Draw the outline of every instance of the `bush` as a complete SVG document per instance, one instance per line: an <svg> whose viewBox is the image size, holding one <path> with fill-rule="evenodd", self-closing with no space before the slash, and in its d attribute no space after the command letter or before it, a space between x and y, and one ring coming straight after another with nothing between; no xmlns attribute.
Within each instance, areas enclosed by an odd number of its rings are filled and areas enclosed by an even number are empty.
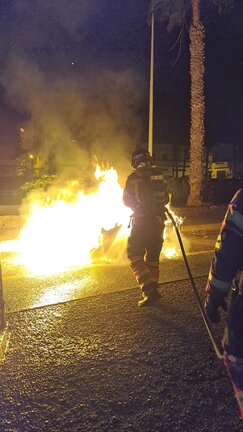
<svg viewBox="0 0 243 432"><path fill-rule="evenodd" d="M243 180L235 179L206 179L203 184L201 196L202 202L206 203L210 203L214 205L227 204L231 199L237 191L238 189L243 188ZM187 202L187 200L189 193L189 179L186 177L182 177L178 178L166 178L170 192L172 195L171 204L176 207L185 206Z"/></svg>
<svg viewBox="0 0 243 432"><path fill-rule="evenodd" d="M54 175L43 175L39 178L35 179L31 181L26 182L25 184L21 186L21 189L26 192L31 192L29 191L40 189L45 190L49 188L54 182L56 178L56 176Z"/></svg>
<svg viewBox="0 0 243 432"><path fill-rule="evenodd" d="M172 193L171 204L174 206L183 206L186 204L188 195L189 193L189 187L188 178L186 177L182 177L178 178L172 178L168 180L167 179L171 195Z"/></svg>
<svg viewBox="0 0 243 432"><path fill-rule="evenodd" d="M204 182L202 192L202 202L210 202L214 204L227 204L231 199L237 191L239 189L243 187L243 180L233 179L209 179Z"/></svg>

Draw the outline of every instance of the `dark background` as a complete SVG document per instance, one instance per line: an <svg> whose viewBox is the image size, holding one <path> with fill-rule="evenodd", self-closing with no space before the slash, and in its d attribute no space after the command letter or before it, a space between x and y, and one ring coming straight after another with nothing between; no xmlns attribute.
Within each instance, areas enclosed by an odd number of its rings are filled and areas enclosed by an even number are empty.
<svg viewBox="0 0 243 432"><path fill-rule="evenodd" d="M1 0L0 7L0 145L11 146L17 151L19 147L19 129L21 122L32 119L33 106L26 97L26 92L30 92L33 82L20 78L22 69L15 68L16 75L9 73L9 64L13 57L39 74L43 79L40 94L47 83L69 79L84 79L89 93L96 85L96 78L102 75L102 71L112 70L118 73L127 70L135 70L140 80L132 79L124 105L135 92L140 92L133 102L133 113L140 122L139 130L136 134L136 141L147 141L148 119L149 67L150 47L150 29L147 21L148 1L142 0L123 0L81 1L53 0L50 7L47 1L29 0ZM243 1L235 1L235 8L228 15L219 15L211 0L201 1L201 17L206 29L205 76L206 118L206 146L211 146L219 142L224 141L242 146L243 119L243 58L242 54L243 42ZM175 29L168 35L164 23L156 22L155 35L155 125L154 141L159 143L188 144L189 140L190 114L190 84L188 38L188 28L190 21L189 16L183 28L183 37L181 47L176 42L180 29ZM15 90L20 81L23 92ZM103 93L107 90L101 86Z"/></svg>

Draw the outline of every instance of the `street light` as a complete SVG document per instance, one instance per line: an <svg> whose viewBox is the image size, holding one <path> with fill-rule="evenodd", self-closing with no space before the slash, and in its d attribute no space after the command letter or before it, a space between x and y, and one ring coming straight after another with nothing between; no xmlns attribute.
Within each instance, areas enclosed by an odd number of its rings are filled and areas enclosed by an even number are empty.
<svg viewBox="0 0 243 432"><path fill-rule="evenodd" d="M161 5L161 0L151 0L150 5L150 9L149 11L151 23L151 36L150 59L150 80L149 103L149 122L148 145L148 150L152 157L153 151L153 122L154 100L154 37L155 17L155 13L159 8Z"/></svg>
<svg viewBox="0 0 243 432"><path fill-rule="evenodd" d="M154 6L154 2L152 2L151 7L151 39L150 60L150 82L149 103L149 124L148 145L148 150L152 157L153 151L153 104L154 106L153 97L154 89L153 91L154 83L154 13L155 11Z"/></svg>

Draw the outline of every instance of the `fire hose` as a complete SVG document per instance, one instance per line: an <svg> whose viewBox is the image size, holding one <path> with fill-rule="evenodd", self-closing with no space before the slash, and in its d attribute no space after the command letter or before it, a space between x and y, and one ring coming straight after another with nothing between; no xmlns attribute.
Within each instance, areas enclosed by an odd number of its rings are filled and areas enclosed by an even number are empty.
<svg viewBox="0 0 243 432"><path fill-rule="evenodd" d="M223 356L222 352L218 346L213 336L210 324L205 312L194 280L191 271L187 258L182 240L179 230L174 218L171 213L168 209L166 209L166 213L170 220L171 220L176 232L179 243L183 257L185 265L189 278L193 291L199 307L204 323L211 341L216 355L219 360L223 360Z"/></svg>

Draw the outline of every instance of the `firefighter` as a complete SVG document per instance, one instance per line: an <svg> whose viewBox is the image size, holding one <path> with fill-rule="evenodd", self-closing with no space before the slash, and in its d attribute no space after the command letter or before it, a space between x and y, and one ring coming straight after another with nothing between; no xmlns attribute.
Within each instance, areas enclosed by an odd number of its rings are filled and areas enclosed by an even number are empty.
<svg viewBox="0 0 243 432"><path fill-rule="evenodd" d="M127 244L127 256L134 274L139 284L142 291L142 299L138 302L138 306L148 306L159 300L161 296L158 290L159 270L159 258L163 243L164 223L166 218L165 213L165 206L169 200L169 196L166 182L164 179L161 169L157 167L152 163L152 159L150 154L145 148L139 148L133 152L132 156L131 165L134 171L128 177L125 186L123 196L124 204L132 209L133 213L131 220L131 230Z"/></svg>
<svg viewBox="0 0 243 432"><path fill-rule="evenodd" d="M231 294L230 298L229 311L227 318L227 323L222 341L224 349L224 362L236 390L236 386L242 395L240 402L243 416L243 315L243 189L240 189L234 196L229 205L217 239L213 256L206 288L205 312L208 318L211 322L216 323L220 322L220 308L227 312L227 297Z"/></svg>

